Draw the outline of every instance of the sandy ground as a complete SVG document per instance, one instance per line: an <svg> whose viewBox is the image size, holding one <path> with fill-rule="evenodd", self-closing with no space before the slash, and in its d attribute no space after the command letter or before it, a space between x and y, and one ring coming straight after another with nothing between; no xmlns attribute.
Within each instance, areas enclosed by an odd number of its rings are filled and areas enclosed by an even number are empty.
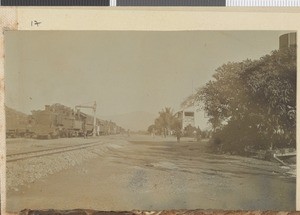
<svg viewBox="0 0 300 215"><path fill-rule="evenodd" d="M160 137L140 136L126 137L122 136L103 137L103 145L106 149L106 153L102 153L78 165L72 166L62 171L41 178L37 181L20 186L15 190L8 190L7 211L19 211L25 208L38 209L54 208L59 209L70 209L79 208L103 210L128 210L137 209L150 210L173 209L210 209L279 210L295 210L295 190L296 186L295 177L288 174L288 169L280 167L279 164L270 162L236 156L209 154L206 149L208 142L197 143L185 138L178 144L173 136L166 139ZM13 150L8 143L8 151L15 151L17 147Z"/></svg>

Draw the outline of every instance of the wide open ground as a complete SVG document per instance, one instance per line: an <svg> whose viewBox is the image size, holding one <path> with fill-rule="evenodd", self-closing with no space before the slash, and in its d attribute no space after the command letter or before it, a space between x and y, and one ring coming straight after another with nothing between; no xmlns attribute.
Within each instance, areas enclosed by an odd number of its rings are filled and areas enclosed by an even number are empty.
<svg viewBox="0 0 300 215"><path fill-rule="evenodd" d="M47 156L37 159L8 163L8 206L8 211L19 211L25 208L38 209L54 208L59 209L68 209L81 208L103 210L127 210L138 209L149 210L172 209L208 209L295 210L295 190L296 186L295 177L289 174L289 169L281 167L276 163L237 156L211 154L207 150L207 142L196 143L190 139L183 139L180 143L176 142L175 137L168 138L144 136L112 136L89 139L27 140L21 140L8 141L7 145L8 153L22 150L22 146L27 151L36 148L44 148L46 143L54 145L69 145L73 142L77 144L98 140L100 145L79 151ZM39 173L39 177L34 177ZM25 180L15 180L20 178Z"/></svg>

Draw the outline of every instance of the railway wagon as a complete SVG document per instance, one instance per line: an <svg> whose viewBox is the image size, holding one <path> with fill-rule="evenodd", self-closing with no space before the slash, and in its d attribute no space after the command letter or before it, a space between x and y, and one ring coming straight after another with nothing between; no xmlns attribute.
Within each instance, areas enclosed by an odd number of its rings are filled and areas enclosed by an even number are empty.
<svg viewBox="0 0 300 215"><path fill-rule="evenodd" d="M91 116L87 114L81 112L80 114L80 118L82 122L82 127L84 132L87 132L87 135L91 135L93 133L94 123L94 118Z"/></svg>
<svg viewBox="0 0 300 215"><path fill-rule="evenodd" d="M113 132L111 131L112 129L109 121L104 121L103 123L103 127L104 135L109 135Z"/></svg>
<svg viewBox="0 0 300 215"><path fill-rule="evenodd" d="M10 138L21 137L25 137L30 136L32 135L30 118L29 117L28 115L14 110L8 107L5 107L6 123L6 137Z"/></svg>
<svg viewBox="0 0 300 215"><path fill-rule="evenodd" d="M97 119L97 127L99 132L96 132L100 135L105 135L106 133L105 125L106 121L105 120Z"/></svg>
<svg viewBox="0 0 300 215"><path fill-rule="evenodd" d="M80 113L83 124L83 130L86 131L88 135L92 135L93 134L94 124L94 120L93 116L91 116L87 114L83 113ZM107 129L107 127L105 126L107 122L98 118L96 118L96 134L97 136L104 135L108 134Z"/></svg>
<svg viewBox="0 0 300 215"><path fill-rule="evenodd" d="M104 133L107 135L111 135L120 133L120 131L119 126L115 125L117 124L111 121L105 121L104 124Z"/></svg>

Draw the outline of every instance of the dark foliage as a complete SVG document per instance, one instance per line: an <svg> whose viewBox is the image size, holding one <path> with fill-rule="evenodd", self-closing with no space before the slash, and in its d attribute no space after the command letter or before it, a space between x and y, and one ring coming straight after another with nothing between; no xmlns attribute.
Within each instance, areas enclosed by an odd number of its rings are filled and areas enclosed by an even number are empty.
<svg viewBox="0 0 300 215"><path fill-rule="evenodd" d="M199 89L197 93L192 99L203 102L206 113L213 128L214 132L212 140L218 146L219 150L242 154L247 146L256 149L264 149L296 146L296 52L295 48L290 48L281 50L273 51L270 55L266 55L255 61L250 60L246 60L242 62L234 63L230 62L219 67L213 76L213 80L209 81L204 87Z"/></svg>

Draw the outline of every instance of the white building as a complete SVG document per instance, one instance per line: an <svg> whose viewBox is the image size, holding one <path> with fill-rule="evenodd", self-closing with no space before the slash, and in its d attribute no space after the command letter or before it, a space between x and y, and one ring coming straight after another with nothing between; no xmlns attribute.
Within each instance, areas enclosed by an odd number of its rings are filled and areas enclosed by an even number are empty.
<svg viewBox="0 0 300 215"><path fill-rule="evenodd" d="M211 126L208 125L208 119L205 115L204 111L198 109L200 108L193 106L179 110L176 114L176 117L181 120L182 129L186 128L189 124L190 125L197 128L199 127L202 130L207 129Z"/></svg>

